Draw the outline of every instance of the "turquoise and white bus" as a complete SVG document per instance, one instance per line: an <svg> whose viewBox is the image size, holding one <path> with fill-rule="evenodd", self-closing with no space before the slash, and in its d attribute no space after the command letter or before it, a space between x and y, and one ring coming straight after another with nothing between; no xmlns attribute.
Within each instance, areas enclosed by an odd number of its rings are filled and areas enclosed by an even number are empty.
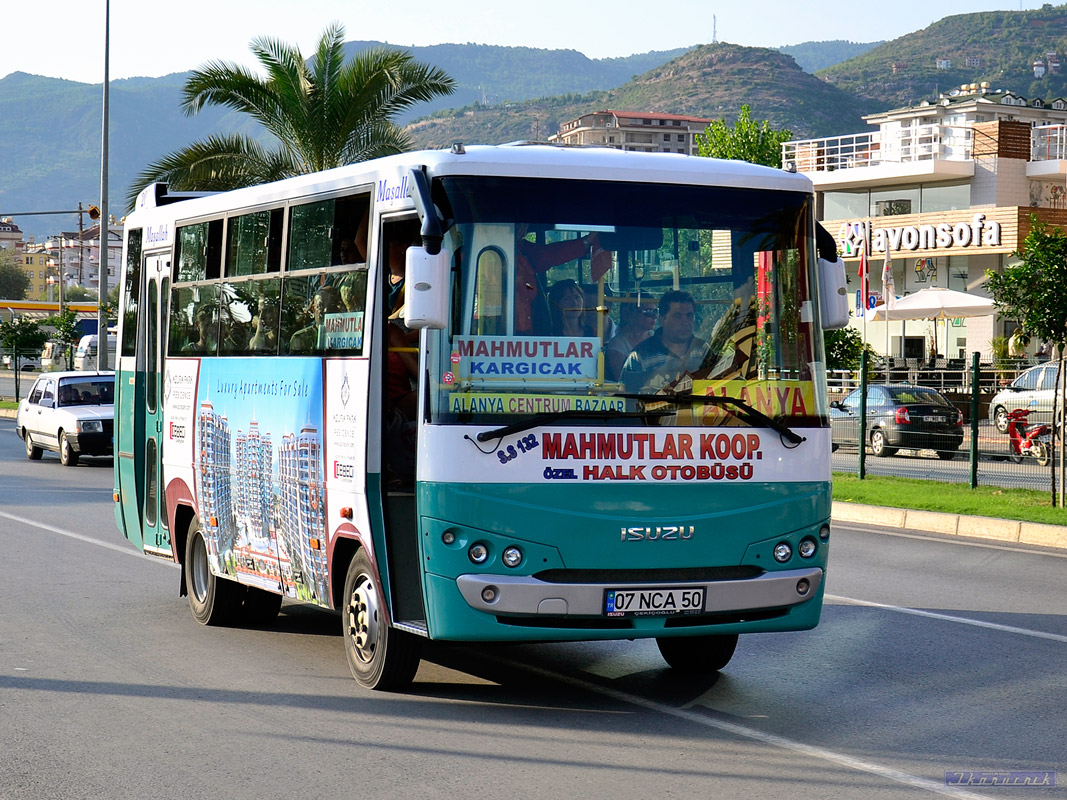
<svg viewBox="0 0 1067 800"><path fill-rule="evenodd" d="M821 330L848 322L843 268L834 251L818 248L811 183L805 176L748 164L676 155L528 145L447 150L410 153L222 194L172 193L161 183L144 190L126 221L116 388L115 496L118 526L142 551L179 562L193 615L203 624L264 624L277 614L283 598L339 610L351 672L366 688L398 688L414 679L423 640L510 642L654 638L670 667L713 671L727 664L742 633L811 629L820 618L830 530L831 447Z"/></svg>

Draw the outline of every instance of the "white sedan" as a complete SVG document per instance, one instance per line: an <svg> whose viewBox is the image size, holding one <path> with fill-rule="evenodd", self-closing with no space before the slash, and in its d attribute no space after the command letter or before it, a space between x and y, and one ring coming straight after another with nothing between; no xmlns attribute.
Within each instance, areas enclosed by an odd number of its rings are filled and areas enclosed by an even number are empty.
<svg viewBox="0 0 1067 800"><path fill-rule="evenodd" d="M24 441L27 457L34 460L40 459L45 449L59 452L62 464L75 467L81 456L109 456L113 454L114 372L68 372L46 373L38 377L29 395L20 402L16 419L16 431Z"/></svg>

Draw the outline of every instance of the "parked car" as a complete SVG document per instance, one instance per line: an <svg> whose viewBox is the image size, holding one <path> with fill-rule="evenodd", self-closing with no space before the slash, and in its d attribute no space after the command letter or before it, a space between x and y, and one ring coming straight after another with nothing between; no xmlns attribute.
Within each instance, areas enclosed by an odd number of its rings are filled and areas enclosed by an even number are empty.
<svg viewBox="0 0 1067 800"><path fill-rule="evenodd" d="M19 367L21 371L29 371L41 369L41 359L40 354L34 353L24 353L19 355ZM12 369L14 360L12 355L4 354L2 361L5 368Z"/></svg>
<svg viewBox="0 0 1067 800"><path fill-rule="evenodd" d="M24 441L27 458L34 460L40 459L44 450L57 451L64 466L76 466L81 456L109 456L113 454L114 372L64 372L46 373L38 377L28 396L20 402L16 417L16 431Z"/></svg>
<svg viewBox="0 0 1067 800"><path fill-rule="evenodd" d="M962 412L935 389L907 384L870 384L867 388L867 418L862 439L865 444L869 444L875 456L892 456L901 448L916 450L935 450L940 458L948 460L953 458L961 445L964 437ZM855 389L841 401L832 401L830 412L833 442L858 445L860 441L860 389Z"/></svg>
<svg viewBox="0 0 1067 800"><path fill-rule="evenodd" d="M994 395L989 404L989 419L1001 433L1008 433L1008 417L1011 412L1021 409L1031 410L1028 424L1042 423L1051 424L1058 368L1056 363L1044 363L1027 369L1007 386Z"/></svg>

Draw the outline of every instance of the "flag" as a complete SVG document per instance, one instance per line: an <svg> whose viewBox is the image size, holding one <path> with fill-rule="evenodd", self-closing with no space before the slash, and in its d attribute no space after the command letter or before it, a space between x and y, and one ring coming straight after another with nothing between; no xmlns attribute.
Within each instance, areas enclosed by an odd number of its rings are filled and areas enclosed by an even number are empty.
<svg viewBox="0 0 1067 800"><path fill-rule="evenodd" d="M869 295L869 266L867 254L867 248L865 244L860 253L859 272L860 294L860 316L865 316L865 312Z"/></svg>
<svg viewBox="0 0 1067 800"><path fill-rule="evenodd" d="M882 274L882 298L885 309L891 309L895 307L895 287L892 269L892 259L890 255L889 245L887 240L886 245L884 262Z"/></svg>

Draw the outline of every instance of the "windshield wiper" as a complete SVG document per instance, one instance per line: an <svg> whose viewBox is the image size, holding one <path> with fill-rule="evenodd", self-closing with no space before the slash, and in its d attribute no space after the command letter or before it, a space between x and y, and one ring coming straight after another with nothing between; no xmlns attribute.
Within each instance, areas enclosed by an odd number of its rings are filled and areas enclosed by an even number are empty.
<svg viewBox="0 0 1067 800"><path fill-rule="evenodd" d="M695 395L687 393L667 394L631 394L621 393L613 396L642 401L646 403L669 403L677 405L698 404L716 405L722 407L733 406L727 409L730 413L756 427L766 427L772 429L794 446L806 441L806 437L801 436L779 420L772 418L740 399L728 396L714 395Z"/></svg>
<svg viewBox="0 0 1067 800"><path fill-rule="evenodd" d="M496 440L512 434L518 433L560 420L567 419L629 419L668 416L673 415L674 411L652 412L626 412L605 410L601 411L571 409L557 412L543 412L523 420L488 431L484 431L476 435L477 441L482 443L492 440Z"/></svg>

